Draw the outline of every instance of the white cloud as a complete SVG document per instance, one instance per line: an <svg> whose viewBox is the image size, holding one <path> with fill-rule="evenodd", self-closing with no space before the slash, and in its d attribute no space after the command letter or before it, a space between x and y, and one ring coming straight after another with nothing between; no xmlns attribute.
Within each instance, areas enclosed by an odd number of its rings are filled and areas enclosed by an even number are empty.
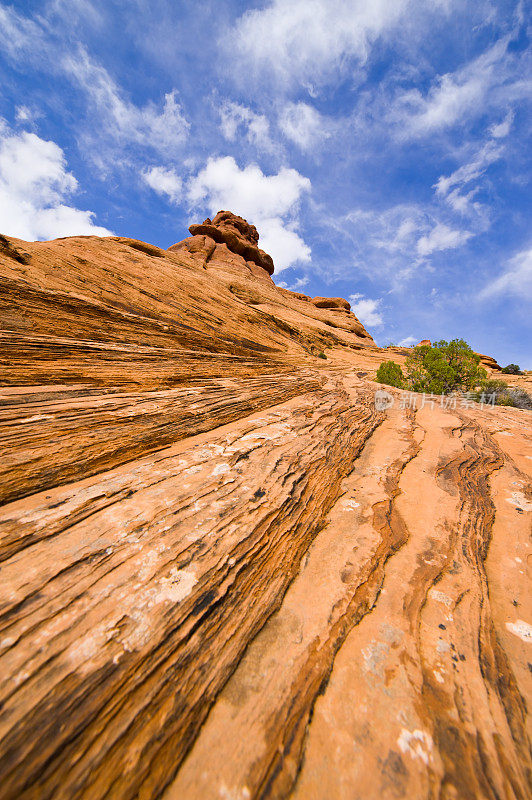
<svg viewBox="0 0 532 800"><path fill-rule="evenodd" d="M379 308L383 299L375 299L365 298L361 293L357 293L349 296L349 299L354 313L365 326L369 326L378 327L384 324L382 313Z"/></svg>
<svg viewBox="0 0 532 800"><path fill-rule="evenodd" d="M175 90L165 94L162 110L151 102L143 107L138 107L123 96L121 91L105 68L93 62L84 49L80 48L76 56L66 56L62 62L63 69L86 93L97 119L99 128L98 133L99 147L104 131L118 143L134 143L150 147L163 154L169 154L175 152L187 138L189 124L185 118Z"/></svg>
<svg viewBox="0 0 532 800"><path fill-rule="evenodd" d="M406 347L410 347L419 341L416 337L410 335L399 341L399 346Z"/></svg>
<svg viewBox="0 0 532 800"><path fill-rule="evenodd" d="M514 117L513 111L509 111L503 120L499 124L495 124L490 127L490 132L492 136L497 139L504 138L509 134L513 123Z"/></svg>
<svg viewBox="0 0 532 800"><path fill-rule="evenodd" d="M504 294L512 294L525 298L529 298L532 294L532 247L519 253L508 262L508 268L497 278L489 283L480 293L480 298L485 299Z"/></svg>
<svg viewBox="0 0 532 800"><path fill-rule="evenodd" d="M398 123L398 134L400 138L412 136L424 136L464 121L470 116L486 109L486 97L490 89L503 84L507 78L507 71L505 63L509 38L507 37L498 41L484 53L454 73L449 73L439 76L425 97L418 89L408 91L398 98L392 111L392 115Z"/></svg>
<svg viewBox="0 0 532 800"><path fill-rule="evenodd" d="M226 208L247 218L268 218L285 215L294 210L303 192L309 191L311 187L310 180L293 169L283 167L276 175L266 176L256 164L251 164L241 170L232 157L210 158L202 171L189 183L189 198L192 203L197 204L203 203L214 213L221 208Z"/></svg>
<svg viewBox="0 0 532 800"><path fill-rule="evenodd" d="M490 165L494 163L502 157L505 148L493 139L488 141L470 161L464 164L448 176L440 176L434 187L437 195L446 201L449 206L457 213L466 214L473 212L479 217L483 219L484 226L489 225L488 216L483 206L474 199L480 190L480 186L475 186L464 192L464 187L481 178Z"/></svg>
<svg viewBox="0 0 532 800"><path fill-rule="evenodd" d="M13 8L0 5L0 28L2 35L0 39L0 45L9 57L17 60L19 56L34 53L36 48L38 53L46 50L46 45L44 33L41 27L31 20L17 13Z"/></svg>
<svg viewBox="0 0 532 800"><path fill-rule="evenodd" d="M56 17L61 21L71 25L78 20L80 20L96 27L102 26L104 22L103 14L88 0L52 0L47 5L47 13L51 18Z"/></svg>
<svg viewBox="0 0 532 800"><path fill-rule="evenodd" d="M166 195L171 202L177 204L181 198L182 190L182 179L173 169L158 166L142 171L142 177L146 184L157 193L162 195Z"/></svg>
<svg viewBox="0 0 532 800"><path fill-rule="evenodd" d="M15 119L17 123L22 124L29 125L33 123L37 118L41 116L40 113L25 105L18 105L15 110Z"/></svg>
<svg viewBox="0 0 532 800"><path fill-rule="evenodd" d="M325 82L347 72L351 60L365 63L372 43L384 32L396 24L409 4L406 0L290 0L273 0L266 7L245 12L237 23L235 37L231 39L230 46L244 61L248 68L254 68L257 73L268 73L284 84L300 83L307 86Z"/></svg>
<svg viewBox="0 0 532 800"><path fill-rule="evenodd" d="M462 186L470 182L479 178L491 164L498 160L501 156L503 151L502 147L493 141L489 141L482 148L472 161L462 166L449 176L441 176L435 185L436 193L441 196L446 196L453 187Z"/></svg>
<svg viewBox="0 0 532 800"><path fill-rule="evenodd" d="M442 223L437 223L429 233L421 237L417 243L417 251L420 256L424 257L429 255L436 251L439 251L456 248L464 244L467 240L473 236L472 232L453 229Z"/></svg>
<svg viewBox="0 0 532 800"><path fill-rule="evenodd" d="M258 114L247 107L237 103L228 101L221 107L220 112L222 133L227 140L231 141L235 140L240 129L244 129L247 140L261 150L272 151L274 146L270 138L270 129L269 122L265 115Z"/></svg>
<svg viewBox="0 0 532 800"><path fill-rule="evenodd" d="M83 20L94 25L102 24L100 12L87 0L57 0L47 5L45 15L36 15L34 21L0 5L0 46L13 61L34 65L48 76L60 74L85 93L92 115L79 136L92 144L98 161L102 162L114 155L104 152L108 147L104 138L112 139L112 145L136 144L151 148L164 155L175 153L187 139L189 124L184 115L176 90L166 93L162 105L150 101L141 107L130 101L105 68L92 59L82 44L73 50L64 38L57 39L54 33L57 28L57 17L68 16L69 30L75 21Z"/></svg>
<svg viewBox="0 0 532 800"><path fill-rule="evenodd" d="M306 263L310 261L311 255L311 249L297 233L294 229L294 223L284 223L279 217L259 221L257 226L260 232L260 247L273 257L276 274L297 263Z"/></svg>
<svg viewBox="0 0 532 800"><path fill-rule="evenodd" d="M11 134L5 124L0 127L0 232L27 240L48 239L64 236L90 234L100 236L110 235L110 231L93 223L94 212L80 210L64 204L64 198L77 189L77 182L74 176L67 171L65 157L60 147L53 142L44 140L32 133Z"/></svg>
<svg viewBox="0 0 532 800"><path fill-rule="evenodd" d="M283 167L276 175L266 176L257 165L251 164L241 170L232 157L209 158L206 166L188 183L188 198L192 206L207 208L212 215L223 209L239 214L257 226L261 238L260 245L272 255L277 272L297 262L307 262L310 258L310 249L296 232L296 224L299 201L303 193L310 191L311 184L309 179L299 174L296 170Z"/></svg>
<svg viewBox="0 0 532 800"><path fill-rule="evenodd" d="M308 276L305 276L298 278L291 284L287 284L286 282L282 281L277 282L277 286L287 289L294 292L299 292L307 286L310 282Z"/></svg>
<svg viewBox="0 0 532 800"><path fill-rule="evenodd" d="M303 102L295 103L290 102L285 105L279 117L279 126L284 135L305 151L316 147L322 140L330 135L326 129L324 121L320 113L312 106Z"/></svg>

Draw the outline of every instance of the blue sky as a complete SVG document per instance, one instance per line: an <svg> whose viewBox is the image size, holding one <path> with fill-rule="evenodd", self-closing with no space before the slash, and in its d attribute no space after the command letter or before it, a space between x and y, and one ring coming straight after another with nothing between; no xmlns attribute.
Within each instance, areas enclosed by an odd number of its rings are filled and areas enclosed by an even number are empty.
<svg viewBox="0 0 532 800"><path fill-rule="evenodd" d="M423 339L463 337L477 350L532 369L532 243L530 176L530 5L523 2L452 0L274 0L263 2L141 0L20 0L0 7L0 232L30 240L85 233L126 235L166 247L186 236L188 225L225 207L258 225L262 246L275 257L276 282L309 294L347 297L378 343L413 343Z"/></svg>

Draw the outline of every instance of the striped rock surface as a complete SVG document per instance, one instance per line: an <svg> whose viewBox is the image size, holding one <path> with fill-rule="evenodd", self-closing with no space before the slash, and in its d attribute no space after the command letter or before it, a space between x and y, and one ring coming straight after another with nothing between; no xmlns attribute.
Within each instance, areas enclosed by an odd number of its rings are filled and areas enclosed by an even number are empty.
<svg viewBox="0 0 532 800"><path fill-rule="evenodd" d="M264 270L218 243L205 254L197 240L167 251L133 240L81 237L38 244L9 240L0 247L2 385L0 389L0 798L8 800L270 798L366 800L370 798L528 798L531 778L529 717L532 623L529 588L532 442L532 413L515 409L403 399L395 389L387 409L376 408L373 374L385 355L350 312L319 308L303 296L278 288Z"/></svg>

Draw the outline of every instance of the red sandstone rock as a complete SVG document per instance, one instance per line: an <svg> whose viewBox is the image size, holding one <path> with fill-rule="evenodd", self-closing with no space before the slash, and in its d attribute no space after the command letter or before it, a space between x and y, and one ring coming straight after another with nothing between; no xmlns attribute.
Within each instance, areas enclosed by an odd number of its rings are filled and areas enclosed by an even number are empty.
<svg viewBox="0 0 532 800"><path fill-rule="evenodd" d="M422 340L415 346L427 346L432 347L431 340L425 339L423 340Z"/></svg>
<svg viewBox="0 0 532 800"><path fill-rule="evenodd" d="M482 366L487 367L492 370L500 371L501 367L494 358L486 355L480 354L476 354L480 356L480 362Z"/></svg>
<svg viewBox="0 0 532 800"><path fill-rule="evenodd" d="M324 308L334 310L343 310L350 311L351 307L349 302L342 298L332 298L316 297L310 300L312 304L319 308Z"/></svg>
<svg viewBox="0 0 532 800"><path fill-rule="evenodd" d="M0 441L0 795L3 800L203 800L213 798L321 800L528 797L531 766L525 697L529 687L528 542L532 512L530 412L509 408L441 407L438 400L405 408L396 389L386 414L374 408L375 383L367 379L387 357L346 307L318 308L307 297L278 288L261 266L200 233L167 250L126 238L77 237L38 244L0 238ZM238 235L254 238L239 222Z"/></svg>
<svg viewBox="0 0 532 800"><path fill-rule="evenodd" d="M203 235L208 236L217 243L226 245L230 251L241 256L247 261L251 261L263 269L271 276L274 271L274 265L271 257L257 246L259 235L256 228L241 217L226 211L219 211L212 221L208 218L201 224L191 225L189 229L192 236Z"/></svg>

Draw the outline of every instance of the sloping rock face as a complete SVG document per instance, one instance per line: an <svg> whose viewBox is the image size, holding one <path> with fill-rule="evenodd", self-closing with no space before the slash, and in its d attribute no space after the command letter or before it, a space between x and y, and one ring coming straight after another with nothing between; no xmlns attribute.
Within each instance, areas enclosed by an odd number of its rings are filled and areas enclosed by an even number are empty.
<svg viewBox="0 0 532 800"><path fill-rule="evenodd" d="M82 237L39 243L0 239L2 385L0 389L1 464L0 499L0 797L4 800L272 798L527 798L531 773L526 697L531 626L527 574L532 497L529 478L532 459L531 412L405 397L392 388L385 411L375 407L374 371L385 357L346 306L318 307L306 297L276 287L264 267L202 232L167 251L133 239ZM239 236L258 241L234 224Z"/></svg>

